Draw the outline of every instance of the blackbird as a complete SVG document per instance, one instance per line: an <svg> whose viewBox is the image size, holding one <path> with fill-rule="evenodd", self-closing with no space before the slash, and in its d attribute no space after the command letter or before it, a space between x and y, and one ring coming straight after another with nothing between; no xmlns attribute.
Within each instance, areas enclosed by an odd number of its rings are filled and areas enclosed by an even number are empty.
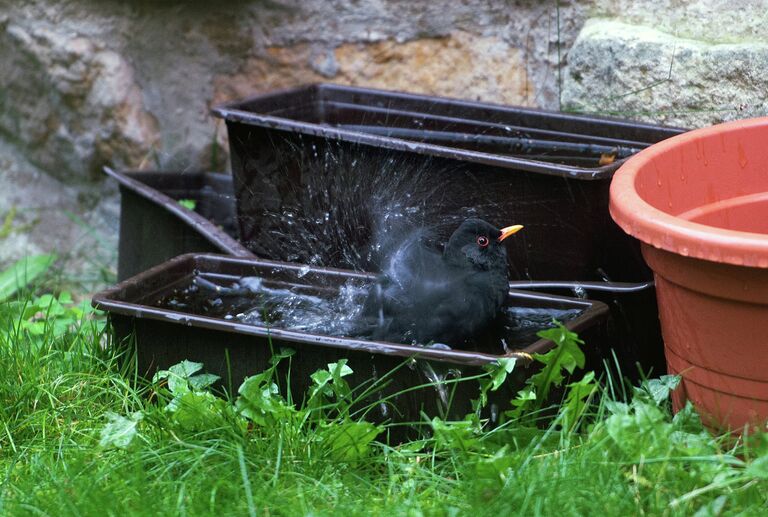
<svg viewBox="0 0 768 517"><path fill-rule="evenodd" d="M499 229L480 219L471 218L464 221L449 239L442 254L427 248L421 242L412 240L399 248L391 258L387 273L381 276L370 289L362 313L372 339L397 342L426 344L430 342L459 344L481 331L499 315L508 290L507 253L502 241L522 229L520 224Z"/></svg>

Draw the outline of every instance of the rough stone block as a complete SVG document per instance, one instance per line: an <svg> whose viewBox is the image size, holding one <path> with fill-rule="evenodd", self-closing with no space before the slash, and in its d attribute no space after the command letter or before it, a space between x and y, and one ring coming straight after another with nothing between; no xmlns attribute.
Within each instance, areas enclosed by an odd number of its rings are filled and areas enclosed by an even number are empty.
<svg viewBox="0 0 768 517"><path fill-rule="evenodd" d="M156 121L143 107L141 91L133 79L133 70L127 61L98 42L69 31L60 30L43 23L25 26L7 22L0 25L0 106L0 132L27 152L31 161L61 179L74 177L82 180L95 173L105 163L128 164L136 165L148 154L157 138Z"/></svg>
<svg viewBox="0 0 768 517"><path fill-rule="evenodd" d="M735 119L766 115L768 111L765 90L768 79L768 44L762 41L731 43L715 43L675 37L652 28L593 18L587 22L569 52L562 96L563 106L566 110L624 117L687 127L698 127Z"/></svg>

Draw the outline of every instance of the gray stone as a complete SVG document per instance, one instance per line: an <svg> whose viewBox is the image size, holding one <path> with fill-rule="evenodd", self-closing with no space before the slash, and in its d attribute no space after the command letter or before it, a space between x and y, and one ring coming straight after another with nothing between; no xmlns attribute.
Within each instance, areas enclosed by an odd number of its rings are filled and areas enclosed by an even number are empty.
<svg viewBox="0 0 768 517"><path fill-rule="evenodd" d="M35 167L13 146L0 139L0 270L23 256L42 253L55 253L59 256L56 266L66 272L66 280L78 283L80 288L89 289L99 285L114 274L116 260L118 200L114 186L70 186Z"/></svg>
<svg viewBox="0 0 768 517"><path fill-rule="evenodd" d="M31 161L60 179L73 177L82 181L93 176L104 163L137 164L149 153L157 137L156 121L143 109L141 92L134 80L132 68L122 56L98 42L68 30L41 23L27 25L7 22L0 29L0 92L0 131L27 153Z"/></svg>
<svg viewBox="0 0 768 517"><path fill-rule="evenodd" d="M117 217L113 184L101 185L97 171L103 164L168 170L225 169L227 163L224 125L209 115L213 104L269 89L313 81L326 81L422 92L551 109L565 108L684 125L697 125L765 113L766 56L766 2L746 2L736 8L727 0L605 0L542 2L527 0L258 0L219 3L214 9L206 2L139 2L0 0L0 138L0 218L16 204L18 226L0 245L0 261L53 246L63 251L87 225L99 228L90 248L101 250L94 242L114 236ZM89 268L84 253L88 246L73 247L83 272ZM85 225L66 217L36 216L55 212L79 214Z"/></svg>
<svg viewBox="0 0 768 517"><path fill-rule="evenodd" d="M768 111L765 92L768 84L768 42L714 43L675 37L652 28L626 24L611 20L594 19L587 22L569 52L563 92L564 108L572 111L619 116L686 127L698 127L734 119L765 115Z"/></svg>
<svg viewBox="0 0 768 517"><path fill-rule="evenodd" d="M590 13L592 17L611 18L632 25L642 25L655 28L679 38L692 39L710 43L747 43L755 41L768 41L768 0L750 0L744 1L720 0L595 0Z"/></svg>

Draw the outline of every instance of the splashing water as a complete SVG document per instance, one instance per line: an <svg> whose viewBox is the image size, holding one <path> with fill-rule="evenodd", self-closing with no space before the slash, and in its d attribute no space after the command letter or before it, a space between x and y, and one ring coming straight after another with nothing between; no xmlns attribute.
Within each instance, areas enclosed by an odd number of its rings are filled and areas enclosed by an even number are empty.
<svg viewBox="0 0 768 517"><path fill-rule="evenodd" d="M464 172L460 164L428 159L416 159L384 149L347 149L332 141L312 140L310 145L303 136L299 143L288 141L274 141L273 155L262 158L266 165L255 168L239 187L240 193L241 240L256 254L273 259L325 267L338 267L360 271L382 271L388 256L402 244L402 238L420 230L433 246L443 242L468 217L502 212L501 208L481 197L467 198L468 192L477 192L477 188L446 188L460 181L470 185L479 181Z"/></svg>
<svg viewBox="0 0 768 517"><path fill-rule="evenodd" d="M323 289L309 286L286 286L279 282L271 282L259 277L243 277L224 285L202 275L196 275L188 285L177 289L157 302L158 306L205 316L216 317L258 326L267 326L330 336L345 336L354 332L354 324L368 290L358 282L348 281L332 294L322 293ZM302 277L308 273L300 270L297 276Z"/></svg>
<svg viewBox="0 0 768 517"><path fill-rule="evenodd" d="M225 280L197 273L188 283L157 299L156 306L198 315L232 320L257 326L264 326L337 337L348 337L366 339L361 332L359 315L371 284L358 279L349 280L337 287L290 283L257 277L230 278ZM483 334L462 343L423 343L417 345L443 349L456 348L494 354L503 354L511 350L523 348L536 340L538 331L551 327L553 318L566 322L581 314L581 309L559 309L534 307L504 306L502 316ZM424 372L429 379L429 372Z"/></svg>

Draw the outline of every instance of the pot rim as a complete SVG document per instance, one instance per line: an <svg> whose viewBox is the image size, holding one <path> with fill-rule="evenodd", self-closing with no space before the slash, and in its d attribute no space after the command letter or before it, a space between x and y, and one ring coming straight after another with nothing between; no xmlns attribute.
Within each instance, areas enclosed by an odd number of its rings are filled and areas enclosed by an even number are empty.
<svg viewBox="0 0 768 517"><path fill-rule="evenodd" d="M609 208L612 218L625 232L641 241L658 248L677 254L716 262L742 266L768 268L768 235L742 231L731 230L689 221L657 209L641 198L636 189L637 178L641 171L659 157L693 141L701 140L720 134L759 128L768 127L768 116L729 122L687 132L662 141L653 145L630 158L616 172L610 186Z"/></svg>

